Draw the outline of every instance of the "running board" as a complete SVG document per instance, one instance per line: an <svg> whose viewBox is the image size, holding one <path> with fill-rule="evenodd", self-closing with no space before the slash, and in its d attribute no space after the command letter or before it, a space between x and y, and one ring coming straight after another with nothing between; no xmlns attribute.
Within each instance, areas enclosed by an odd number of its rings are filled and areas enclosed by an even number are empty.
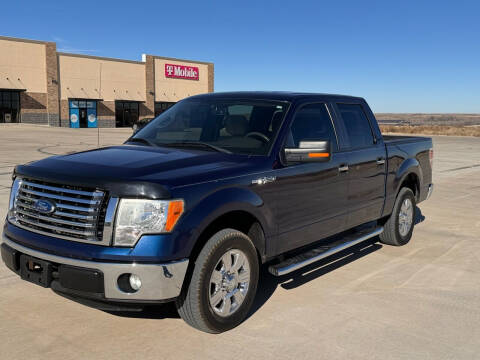
<svg viewBox="0 0 480 360"><path fill-rule="evenodd" d="M268 271L275 276L281 276L299 269L320 260L346 249L373 237L377 236L383 232L383 227L379 227L372 230L371 228L351 234L332 244L322 246L309 250L306 252L284 260L281 263L269 266Z"/></svg>

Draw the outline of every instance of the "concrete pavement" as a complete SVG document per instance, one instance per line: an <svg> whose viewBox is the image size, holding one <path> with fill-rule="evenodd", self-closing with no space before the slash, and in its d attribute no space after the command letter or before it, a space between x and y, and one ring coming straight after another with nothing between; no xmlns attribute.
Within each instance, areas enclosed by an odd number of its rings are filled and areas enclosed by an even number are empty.
<svg viewBox="0 0 480 360"><path fill-rule="evenodd" d="M254 312L241 326L225 334L213 335L201 333L184 324L172 306L166 305L151 308L142 313L111 314L86 307L58 296L49 290L22 281L1 263L0 268L0 356L5 359L190 359L291 359L469 359L478 358L480 345L480 138L434 137L435 154L434 165L435 192L430 200L420 204L423 220L417 224L412 240L407 246L399 247L366 244L356 250L316 264L289 277L276 279L263 272ZM4 218L7 206L11 172L14 165L42 158L46 156L97 147L97 130L77 130L24 126L0 126L0 216ZM125 129L100 129L100 145L120 143L132 133Z"/></svg>

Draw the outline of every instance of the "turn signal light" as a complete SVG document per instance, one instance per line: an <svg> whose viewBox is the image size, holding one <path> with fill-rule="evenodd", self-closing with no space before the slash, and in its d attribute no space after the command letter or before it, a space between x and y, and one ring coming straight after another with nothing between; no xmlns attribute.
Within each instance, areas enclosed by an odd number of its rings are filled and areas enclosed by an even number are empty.
<svg viewBox="0 0 480 360"><path fill-rule="evenodd" d="M330 154L328 153L308 153L308 157L311 158L325 158L330 156Z"/></svg>
<svg viewBox="0 0 480 360"><path fill-rule="evenodd" d="M182 214L184 210L184 202L181 200L176 200L170 202L168 209L167 222L166 220L165 230L169 232L170 231L171 231Z"/></svg>

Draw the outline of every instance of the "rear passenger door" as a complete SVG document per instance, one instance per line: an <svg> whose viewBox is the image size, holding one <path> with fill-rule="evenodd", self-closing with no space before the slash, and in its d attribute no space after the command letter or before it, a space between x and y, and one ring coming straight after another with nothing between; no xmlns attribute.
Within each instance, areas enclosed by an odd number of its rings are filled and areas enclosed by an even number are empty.
<svg viewBox="0 0 480 360"><path fill-rule="evenodd" d="M335 107L345 134L345 148L348 158L348 192L347 201L349 212L347 223L349 228L371 221L376 220L380 217L384 203L385 187L386 164L385 157L385 147L382 141L377 141L371 124L361 103L336 103Z"/></svg>

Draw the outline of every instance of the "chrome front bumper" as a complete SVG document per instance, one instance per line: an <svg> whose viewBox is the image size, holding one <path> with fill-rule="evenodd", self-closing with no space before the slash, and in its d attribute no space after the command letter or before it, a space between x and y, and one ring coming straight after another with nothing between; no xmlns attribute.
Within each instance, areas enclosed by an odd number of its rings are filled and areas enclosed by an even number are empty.
<svg viewBox="0 0 480 360"><path fill-rule="evenodd" d="M106 300L126 300L130 299L136 301L149 300L147 301L172 299L179 296L188 266L188 259L162 264L115 263L109 263L81 260L58 256L30 249L14 242L3 234L2 239L5 244L21 253L43 260L58 264L62 264L97 270L102 272L104 277L104 290ZM133 274L137 275L141 278L142 286L137 292L129 293L120 290L117 281L119 276L123 274Z"/></svg>

